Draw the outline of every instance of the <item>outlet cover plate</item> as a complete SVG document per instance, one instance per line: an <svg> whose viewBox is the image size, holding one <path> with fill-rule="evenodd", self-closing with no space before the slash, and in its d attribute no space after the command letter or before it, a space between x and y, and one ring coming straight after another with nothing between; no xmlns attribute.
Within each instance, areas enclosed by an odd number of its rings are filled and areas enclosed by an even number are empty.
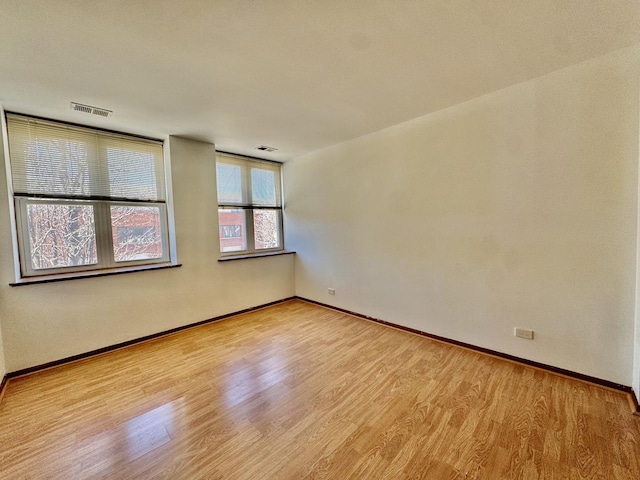
<svg viewBox="0 0 640 480"><path fill-rule="evenodd" d="M517 337L525 339L533 340L534 336L534 334L533 330L532 330L521 328L516 327L514 330L514 335Z"/></svg>

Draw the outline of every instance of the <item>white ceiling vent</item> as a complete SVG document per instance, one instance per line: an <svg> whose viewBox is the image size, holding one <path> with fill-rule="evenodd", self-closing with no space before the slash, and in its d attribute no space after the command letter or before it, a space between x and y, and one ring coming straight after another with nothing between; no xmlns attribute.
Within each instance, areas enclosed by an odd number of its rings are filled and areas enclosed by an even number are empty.
<svg viewBox="0 0 640 480"><path fill-rule="evenodd" d="M259 145L261 146L253 147L257 150L268 152L273 152L278 150L278 148L266 146L267 145Z"/></svg>
<svg viewBox="0 0 640 480"><path fill-rule="evenodd" d="M71 110L100 116L107 117L111 116L113 112L102 108L94 107L74 102L71 102Z"/></svg>

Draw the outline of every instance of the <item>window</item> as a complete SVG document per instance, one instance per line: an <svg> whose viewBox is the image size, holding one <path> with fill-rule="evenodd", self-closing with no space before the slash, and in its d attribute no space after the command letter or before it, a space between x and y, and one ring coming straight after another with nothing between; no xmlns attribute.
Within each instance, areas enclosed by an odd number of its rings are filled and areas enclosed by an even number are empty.
<svg viewBox="0 0 640 480"><path fill-rule="evenodd" d="M220 250L223 255L251 254L279 250L283 250L281 184L281 171L279 163L259 160L219 153L217 157L217 181L220 231Z"/></svg>
<svg viewBox="0 0 640 480"><path fill-rule="evenodd" d="M163 151L162 142L7 113L8 137L21 273L24 277L163 263L169 262L169 256Z"/></svg>

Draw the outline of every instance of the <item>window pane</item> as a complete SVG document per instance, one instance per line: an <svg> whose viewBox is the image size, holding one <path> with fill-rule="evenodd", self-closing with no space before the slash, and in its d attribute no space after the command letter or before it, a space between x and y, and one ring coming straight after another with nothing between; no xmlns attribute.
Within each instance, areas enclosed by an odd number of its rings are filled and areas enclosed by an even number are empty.
<svg viewBox="0 0 640 480"><path fill-rule="evenodd" d="M109 179L109 185L110 195L114 197L134 199L156 200L164 195L159 195L158 188L160 184L156 178L156 155L152 152L129 150L108 146L106 151Z"/></svg>
<svg viewBox="0 0 640 480"><path fill-rule="evenodd" d="M33 270L97 264L96 236L95 231L93 206L89 205L61 204L50 204L39 203L27 205L27 217L31 265Z"/></svg>
<svg viewBox="0 0 640 480"><path fill-rule="evenodd" d="M280 231L279 210L269 210L261 209L253 211L255 246L256 250L263 249L279 248L281 246Z"/></svg>
<svg viewBox="0 0 640 480"><path fill-rule="evenodd" d="M274 171L256 168L251 168L252 201L252 205L267 206L276 206L276 176Z"/></svg>
<svg viewBox="0 0 640 480"><path fill-rule="evenodd" d="M225 204L241 204L246 203L243 193L242 168L241 166L222 163L218 163L216 172L217 176L218 203Z"/></svg>
<svg viewBox="0 0 640 480"><path fill-rule="evenodd" d="M219 209L220 239L220 252L238 252L247 250L246 227L246 222L245 211L241 209Z"/></svg>
<svg viewBox="0 0 640 480"><path fill-rule="evenodd" d="M24 176L21 180L26 181L26 186L18 182L17 191L54 195L73 195L86 196L91 194L91 184L89 180L89 153L84 142L54 138L37 138L24 144Z"/></svg>
<svg viewBox="0 0 640 480"><path fill-rule="evenodd" d="M163 253L161 215L161 207L142 207L126 205L119 205L110 207L112 229L114 261L119 262L163 258Z"/></svg>

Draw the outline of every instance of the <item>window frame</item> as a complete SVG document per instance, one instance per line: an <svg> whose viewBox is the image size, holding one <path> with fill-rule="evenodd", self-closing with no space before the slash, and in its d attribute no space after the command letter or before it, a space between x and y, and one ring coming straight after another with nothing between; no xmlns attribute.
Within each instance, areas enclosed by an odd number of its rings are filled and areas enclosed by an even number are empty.
<svg viewBox="0 0 640 480"><path fill-rule="evenodd" d="M219 254L221 259L229 257L252 257L281 252L285 251L283 220L283 212L284 208L282 194L282 163L273 161L219 151L216 151L216 181L218 204L218 234ZM220 193L217 180L218 176L218 163L226 163L218 159L226 157L232 159L226 164L243 164L242 168L248 169L249 174L243 174L241 178L242 198L247 201L235 203L220 202ZM246 248L241 250L222 251L222 241L220 215L223 210L239 210L243 211L246 236ZM258 168L261 164L269 166L268 170L277 170L277 176L275 180L277 184L275 205L261 205L254 203L252 181L250 173L252 166ZM255 248L255 229L254 212L261 210L276 212L277 230L279 245L271 248Z"/></svg>
<svg viewBox="0 0 640 480"><path fill-rule="evenodd" d="M170 166L167 141L128 133L102 129L88 125L67 122L14 112L7 112L0 109L0 113L7 175L8 193L10 199L14 253L16 257L16 281L15 285L45 281L70 279L167 267L178 266L175 257L175 233L170 229L173 225L173 216ZM71 128L83 129L103 134L157 143L162 147L161 164L165 173L156 179L165 192L164 200L140 200L98 197L94 198L71 195L33 195L26 193L16 193L13 184L8 114ZM93 207L95 239L97 262L91 264L66 266L47 268L32 268L27 207L34 204L55 205L89 205ZM157 258L116 261L113 237L114 233L111 217L111 207L119 206L150 207L159 209L160 242L163 254Z"/></svg>

